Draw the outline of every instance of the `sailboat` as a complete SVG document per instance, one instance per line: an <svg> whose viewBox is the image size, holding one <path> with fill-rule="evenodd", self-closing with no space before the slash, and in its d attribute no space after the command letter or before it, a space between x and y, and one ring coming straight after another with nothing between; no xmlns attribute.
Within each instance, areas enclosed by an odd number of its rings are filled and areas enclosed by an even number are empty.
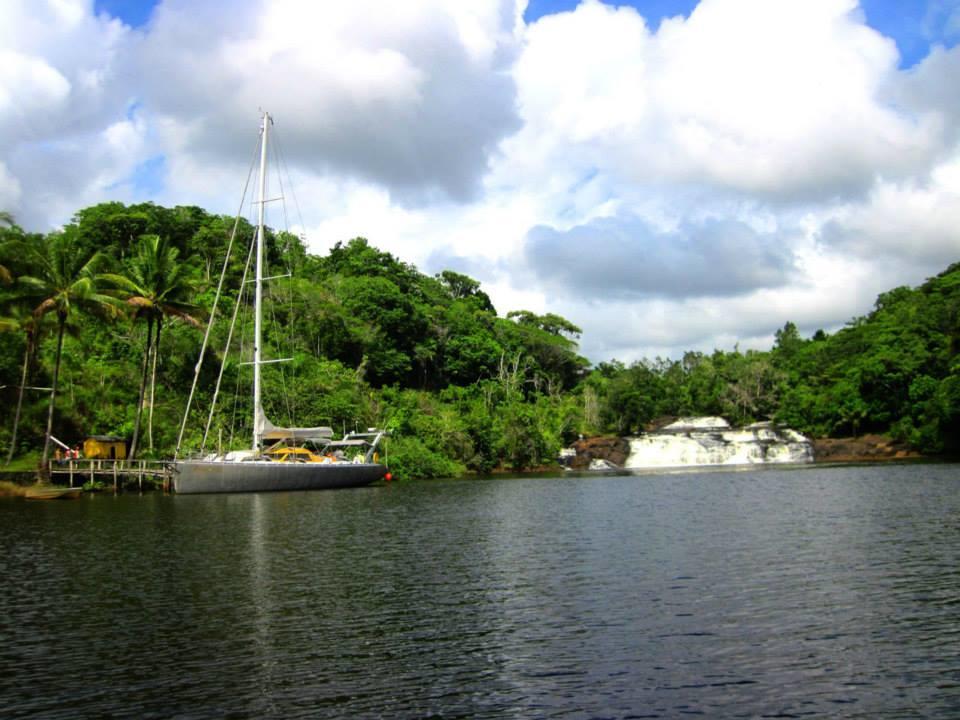
<svg viewBox="0 0 960 720"><path fill-rule="evenodd" d="M286 428L275 426L266 416L262 403L261 366L271 361L262 359L262 299L265 229L264 217L269 132L273 120L265 111L261 120L258 208L258 220L255 238L254 321L253 368L253 436L251 449L210 455L195 459L180 459L180 448L193 394L191 390L172 468L172 487L177 494L258 492L269 491L326 489L366 486L384 477L387 468L378 462L378 445L386 433L376 429L348 434L338 441L333 440L333 430L328 427ZM298 450L308 441L321 449L318 454ZM198 376L203 356L196 366ZM278 453L278 447L290 451Z"/></svg>

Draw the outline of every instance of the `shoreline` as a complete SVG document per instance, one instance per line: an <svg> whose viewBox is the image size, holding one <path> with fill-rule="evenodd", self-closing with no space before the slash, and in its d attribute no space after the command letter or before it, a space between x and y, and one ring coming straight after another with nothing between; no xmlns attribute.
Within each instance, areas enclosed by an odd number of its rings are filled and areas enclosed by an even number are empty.
<svg viewBox="0 0 960 720"><path fill-rule="evenodd" d="M882 462L906 460L937 459L937 456L923 454L915 450L905 443L891 439L887 436L876 434L867 434L862 436L847 438L817 438L811 440L814 454L814 463L837 463Z"/></svg>

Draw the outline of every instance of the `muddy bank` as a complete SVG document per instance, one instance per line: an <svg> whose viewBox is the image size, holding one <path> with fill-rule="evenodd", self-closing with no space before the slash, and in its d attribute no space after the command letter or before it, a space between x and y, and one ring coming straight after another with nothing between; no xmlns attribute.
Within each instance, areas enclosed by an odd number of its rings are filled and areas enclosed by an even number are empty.
<svg viewBox="0 0 960 720"><path fill-rule="evenodd" d="M871 434L853 438L821 438L813 440L814 456L815 462L871 462L895 460L916 459L924 456L903 443L882 435Z"/></svg>

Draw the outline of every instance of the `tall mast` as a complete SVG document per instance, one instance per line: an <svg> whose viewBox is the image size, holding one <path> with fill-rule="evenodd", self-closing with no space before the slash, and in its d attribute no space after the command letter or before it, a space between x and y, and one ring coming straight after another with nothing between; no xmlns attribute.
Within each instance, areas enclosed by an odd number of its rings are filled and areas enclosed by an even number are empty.
<svg viewBox="0 0 960 720"><path fill-rule="evenodd" d="M261 386L262 307L262 295L264 240L264 226L267 152L269 127L271 123L269 113L264 112L262 121L259 178L258 222L256 238L255 289L254 309L255 318L253 360L254 372L254 391L253 450L258 452L262 443L262 421L264 414L262 409Z"/></svg>

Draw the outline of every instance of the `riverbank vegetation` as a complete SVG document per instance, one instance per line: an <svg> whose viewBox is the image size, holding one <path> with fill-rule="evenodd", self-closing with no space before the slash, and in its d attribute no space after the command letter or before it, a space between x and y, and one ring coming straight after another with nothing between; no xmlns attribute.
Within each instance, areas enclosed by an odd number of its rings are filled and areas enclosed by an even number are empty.
<svg viewBox="0 0 960 720"><path fill-rule="evenodd" d="M579 435L636 433L658 417L697 414L723 415L736 424L769 417L816 437L885 432L928 453L960 451L960 262L916 288L897 288L879 297L873 310L831 335L821 331L805 339L787 317L771 351L688 352L680 359L658 358L627 364L613 360L593 367L578 352L579 328L558 315L515 311L501 317L477 280L451 270L430 276L359 238L338 244L325 257L308 253L301 239L286 232L268 233L270 275L293 275L270 282L265 354L293 360L264 367L265 408L278 424L327 424L340 431L371 426L389 427L388 463L402 477L429 477L533 468L554 462L559 450ZM195 208L105 203L81 210L64 230L42 236L22 231L7 214L0 217L0 406L4 407L0 444L13 458L34 452L49 457L48 433L71 444L90 434L118 435L133 440L131 449L140 457L172 456L223 261L236 221ZM199 448L218 381L221 399L210 417L206 448L245 447L251 434L250 370L235 359L226 361L222 378L210 357L202 367L183 448ZM250 355L243 327L249 324L249 297L239 294L253 228L240 219L226 271L224 319L238 310L238 325L229 345ZM212 360L218 360L228 343L229 323L217 323L210 336Z"/></svg>

